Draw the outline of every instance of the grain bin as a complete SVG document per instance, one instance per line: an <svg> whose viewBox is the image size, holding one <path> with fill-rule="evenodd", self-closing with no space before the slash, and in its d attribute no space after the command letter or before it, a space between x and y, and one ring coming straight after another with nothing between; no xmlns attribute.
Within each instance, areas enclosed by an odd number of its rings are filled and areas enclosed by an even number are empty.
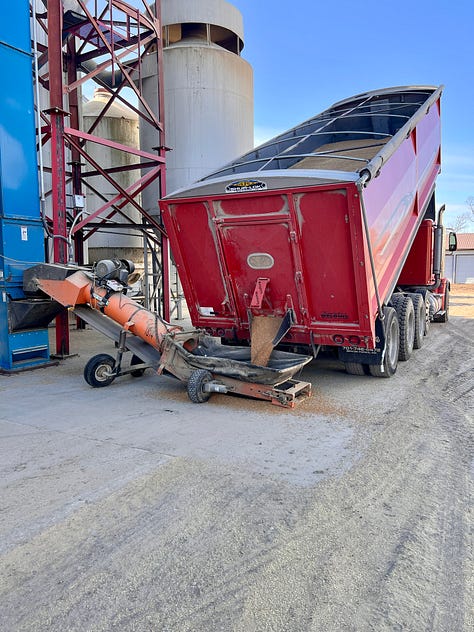
<svg viewBox="0 0 474 632"><path fill-rule="evenodd" d="M138 262L143 261L143 239L137 230L112 228L95 234L88 241L89 261L118 258L128 259ZM105 115L94 130L96 136L128 146L139 148L138 116L129 108L114 101L109 107ZM104 168L118 167L139 162L137 157L96 143L89 143L87 148L90 155ZM96 88L93 98L83 105L83 129L90 129L111 97L110 93L105 88ZM101 176L88 177L88 182L103 196L108 200L116 196L116 190ZM125 189L136 181L136 170L114 173L115 180ZM87 192L86 207L88 212L92 213L103 205L104 200L90 190ZM141 222L139 212L130 205L125 205L124 212L135 222ZM117 221L127 221L123 219L117 217Z"/></svg>
<svg viewBox="0 0 474 632"><path fill-rule="evenodd" d="M187 185L226 162L252 148L253 144L253 72L248 62L241 57L243 46L243 25L241 13L225 0L203 0L197 3L184 0L162 0L162 7L166 143L172 150L167 153L167 193ZM157 79L153 56L150 56L142 75L144 97L148 103L156 103ZM159 213L157 202L160 195L157 184L143 194L143 205L150 213ZM150 151L160 142L147 124L141 126L140 137L142 150Z"/></svg>

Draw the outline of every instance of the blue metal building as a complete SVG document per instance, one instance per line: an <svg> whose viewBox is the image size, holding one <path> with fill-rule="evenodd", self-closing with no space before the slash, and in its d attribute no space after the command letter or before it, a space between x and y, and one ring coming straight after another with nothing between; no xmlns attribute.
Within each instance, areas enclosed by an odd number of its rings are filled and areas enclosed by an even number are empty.
<svg viewBox="0 0 474 632"><path fill-rule="evenodd" d="M33 90L32 57L31 51L29 0L16 0L5 5L0 28L0 65L2 69L2 89L0 93L0 369L9 371L42 364L49 360L48 333L44 321L39 328L35 300L27 298L23 292L23 270L32 264L44 261L44 233L40 215Z"/></svg>

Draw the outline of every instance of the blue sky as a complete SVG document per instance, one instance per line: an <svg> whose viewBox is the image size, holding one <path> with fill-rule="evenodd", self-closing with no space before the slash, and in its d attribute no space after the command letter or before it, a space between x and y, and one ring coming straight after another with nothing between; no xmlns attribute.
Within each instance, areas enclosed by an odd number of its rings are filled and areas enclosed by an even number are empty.
<svg viewBox="0 0 474 632"><path fill-rule="evenodd" d="M322 2L318 0L229 0L243 13L245 44L243 55L254 69L255 129L256 144L272 137L323 110L338 100L372 89L401 85L445 85L442 103L443 164L437 187L437 204L447 204L446 225L452 223L456 215L467 212L466 199L474 194L474 0L399 0L392 2L381 0ZM473 223L467 230L474 230Z"/></svg>

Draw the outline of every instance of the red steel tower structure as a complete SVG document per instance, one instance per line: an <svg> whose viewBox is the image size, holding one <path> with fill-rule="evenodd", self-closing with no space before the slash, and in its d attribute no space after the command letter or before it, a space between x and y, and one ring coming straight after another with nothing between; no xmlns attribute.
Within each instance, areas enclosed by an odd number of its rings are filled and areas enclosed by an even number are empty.
<svg viewBox="0 0 474 632"><path fill-rule="evenodd" d="M32 3L32 16L36 23L35 28L44 32L43 43L35 42L37 84L49 92L49 106L40 112L41 124L37 137L43 148L50 142L51 164L44 168L50 173L50 188L45 192L50 211L44 213L44 223L53 245L53 258L55 263L66 263L72 256L79 264L83 263L84 242L99 230L107 230L113 217L113 227L131 228L142 231L147 245L154 254L159 273L160 305L163 317L168 321L170 316L169 293L169 245L160 217L149 213L142 207L140 194L158 179L161 197L165 194L165 148L163 105L162 45L159 0L151 7L143 0L139 9L119 0L79 0L64 7L62 0L37 0ZM95 136L94 130L115 101L127 106L157 132L158 141L154 154ZM81 129L79 109L83 85L91 79L109 90L111 96L90 129ZM116 152L127 152L135 157L134 163L103 168L87 149L95 142ZM142 66L150 55L156 59L158 89L155 103L146 102L142 92ZM61 356L69 355L69 333L67 313L56 320L56 353ZM99 209L87 215L75 203L87 190L93 193L104 201ZM136 171L136 179L125 189L117 180L117 174L124 171ZM115 195L106 197L93 184L100 175L113 189ZM127 215L126 206L139 211L140 223Z"/></svg>

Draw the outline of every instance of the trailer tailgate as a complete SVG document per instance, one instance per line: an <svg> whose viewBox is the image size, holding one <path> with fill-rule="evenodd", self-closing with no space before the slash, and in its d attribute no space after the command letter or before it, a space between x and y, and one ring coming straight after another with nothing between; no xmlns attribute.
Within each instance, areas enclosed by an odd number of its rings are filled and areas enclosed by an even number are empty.
<svg viewBox="0 0 474 632"><path fill-rule="evenodd" d="M162 202L163 216L194 325L210 329L217 334L228 338L230 330L236 338L248 338L251 315L283 316L291 309L294 316L294 324L285 342L324 344L336 336L371 337L369 310L369 283L365 263L365 249L357 188L352 182L267 192L253 192L214 197L177 199Z"/></svg>

